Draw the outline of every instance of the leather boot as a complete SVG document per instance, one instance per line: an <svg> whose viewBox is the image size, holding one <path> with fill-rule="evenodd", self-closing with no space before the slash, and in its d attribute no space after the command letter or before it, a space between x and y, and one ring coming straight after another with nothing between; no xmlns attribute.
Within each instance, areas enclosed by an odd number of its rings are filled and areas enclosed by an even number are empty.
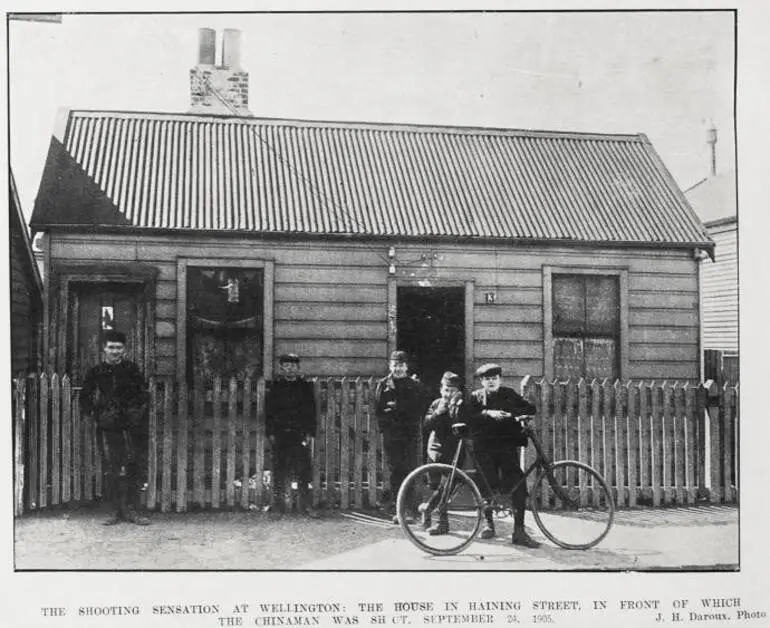
<svg viewBox="0 0 770 628"><path fill-rule="evenodd" d="M439 513L439 519L437 523L428 528L428 534L432 536L448 534L449 530L449 526L448 515L445 513Z"/></svg>
<svg viewBox="0 0 770 628"><path fill-rule="evenodd" d="M483 527L480 534L480 539L490 539L495 537L496 533L494 523L492 510L488 508L484 511L485 521Z"/></svg>
<svg viewBox="0 0 770 628"><path fill-rule="evenodd" d="M429 503L425 502L418 506L418 511L420 515L421 519L421 527L425 530L429 529L432 525L432 513L429 507Z"/></svg>
<svg viewBox="0 0 770 628"><path fill-rule="evenodd" d="M512 537L512 544L533 549L540 547L541 544L530 537L523 525L516 525L514 529Z"/></svg>

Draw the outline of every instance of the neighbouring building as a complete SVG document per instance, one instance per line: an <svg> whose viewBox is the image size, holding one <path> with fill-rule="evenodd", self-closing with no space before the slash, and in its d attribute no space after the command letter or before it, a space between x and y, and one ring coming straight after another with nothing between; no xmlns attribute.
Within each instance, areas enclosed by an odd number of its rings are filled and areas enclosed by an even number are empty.
<svg viewBox="0 0 770 628"><path fill-rule="evenodd" d="M700 366L699 253L713 254L714 243L644 134L616 135L503 129L266 119L248 115L247 76L240 66L237 35L230 34L222 66L214 66L213 36L202 31L199 63L191 74L191 110L183 114L66 110L57 121L32 218L33 230L43 233L46 259L45 365L78 378L98 357L99 337L106 328L127 331L131 356L150 374L174 375L189 381L223 375L271 376L277 355L290 350L303 356L305 371L315 376L383 374L389 352L397 346L413 354L417 372L432 385L446 368L469 376L481 362L497 360L510 376L698 379Z"/></svg>
<svg viewBox="0 0 770 628"><path fill-rule="evenodd" d="M13 175L9 173L9 240L10 261L11 371L14 376L36 371L40 363L40 329L42 317L42 283L37 264L33 254L27 225L20 203Z"/></svg>
<svg viewBox="0 0 770 628"><path fill-rule="evenodd" d="M717 380L728 379L735 382L739 376L739 303L738 264L738 224L736 174L732 169L717 173L714 152L716 140L716 129L710 129L709 134L712 162L710 175L689 188L685 193L688 200L704 224L718 251L715 259L704 259L700 266L700 285L702 308L702 347L704 351L704 377Z"/></svg>

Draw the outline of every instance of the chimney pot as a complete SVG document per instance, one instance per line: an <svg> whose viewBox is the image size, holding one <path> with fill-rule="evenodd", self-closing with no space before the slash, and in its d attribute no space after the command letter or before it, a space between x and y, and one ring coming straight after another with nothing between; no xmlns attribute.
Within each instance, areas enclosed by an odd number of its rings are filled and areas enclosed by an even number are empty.
<svg viewBox="0 0 770 628"><path fill-rule="evenodd" d="M226 68L236 70L240 68L240 41L241 31L237 29L224 29L223 33L222 50L222 65Z"/></svg>
<svg viewBox="0 0 770 628"><path fill-rule="evenodd" d="M214 29L208 28L199 28L199 65L215 65L215 53L216 33Z"/></svg>

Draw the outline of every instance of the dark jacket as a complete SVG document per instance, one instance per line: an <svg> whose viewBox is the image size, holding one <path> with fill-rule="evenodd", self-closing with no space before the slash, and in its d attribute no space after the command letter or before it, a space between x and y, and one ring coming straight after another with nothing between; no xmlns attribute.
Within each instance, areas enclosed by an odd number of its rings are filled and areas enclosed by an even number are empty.
<svg viewBox="0 0 770 628"><path fill-rule="evenodd" d="M114 366L103 362L92 368L86 373L80 395L80 405L83 413L92 417L100 429L111 431L127 430L141 432L147 429L147 413L149 398L146 382L138 366L130 361L124 360Z"/></svg>
<svg viewBox="0 0 770 628"><path fill-rule="evenodd" d="M301 440L307 435L315 436L317 429L316 406L313 383L302 379L292 381L284 379L277 379L267 388L265 400L265 422L266 434L278 438L297 439Z"/></svg>
<svg viewBox="0 0 770 628"><path fill-rule="evenodd" d="M451 460L455 453L458 442L458 438L452 433L452 425L456 423L467 423L467 406L462 393L458 392L453 397L446 401L441 398L434 400L430 406L425 416L423 425L424 431L428 434L427 443L427 452L430 460L439 462L447 462Z"/></svg>
<svg viewBox="0 0 770 628"><path fill-rule="evenodd" d="M380 430L398 438L416 438L419 434L420 425L427 401L424 388L421 383L408 377L397 379L389 375L378 381L375 390L374 404Z"/></svg>
<svg viewBox="0 0 770 628"><path fill-rule="evenodd" d="M470 411L473 416L474 439L480 448L497 448L520 447L527 445L527 439L515 417L536 412L536 407L521 396L514 389L501 385L497 392L487 394L483 388L472 392L470 398ZM498 420L483 415L483 410L501 410L511 413L512 417L508 419Z"/></svg>

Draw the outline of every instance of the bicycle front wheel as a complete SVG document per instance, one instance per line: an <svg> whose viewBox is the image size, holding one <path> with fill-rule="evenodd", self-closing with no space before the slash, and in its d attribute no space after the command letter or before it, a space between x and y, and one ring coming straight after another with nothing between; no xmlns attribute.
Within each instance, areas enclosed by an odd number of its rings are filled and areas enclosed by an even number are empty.
<svg viewBox="0 0 770 628"><path fill-rule="evenodd" d="M603 477L590 466L576 461L558 461L549 468L542 468L536 479L530 495L530 500L533 516L538 526L545 536L558 546L567 549L588 549L598 544L608 534L614 518L615 504L612 494Z"/></svg>
<svg viewBox="0 0 770 628"><path fill-rule="evenodd" d="M483 517L483 502L478 488L466 473L447 464L433 463L421 466L410 473L400 487L397 502L397 511L400 525L407 538L420 549L433 555L443 556L457 554L469 546L479 533Z"/></svg>

